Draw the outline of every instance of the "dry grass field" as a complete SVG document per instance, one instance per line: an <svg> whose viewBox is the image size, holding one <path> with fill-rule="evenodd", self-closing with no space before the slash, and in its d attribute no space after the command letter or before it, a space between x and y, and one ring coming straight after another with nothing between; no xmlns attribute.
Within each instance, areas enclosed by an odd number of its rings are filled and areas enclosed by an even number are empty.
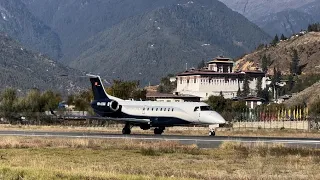
<svg viewBox="0 0 320 180"><path fill-rule="evenodd" d="M193 145L186 146L175 142L154 142L125 140L73 139L67 139L55 138L51 139L43 138L9 137L0 137L0 179L88 179L92 180L109 179L115 180L120 179L225 179L316 179L320 177L319 165L320 161L320 150L299 148L294 148L284 147L280 145L270 145L260 144L250 145L230 143L223 143L220 148L214 149L200 149Z"/></svg>
<svg viewBox="0 0 320 180"><path fill-rule="evenodd" d="M283 130L277 129L231 129L217 129L217 136L239 136L262 137L288 137L311 138L320 138L320 131L313 131L291 130L287 129ZM124 125L120 125L112 127L88 127L66 126L32 126L26 125L28 126L14 125L0 125L0 131L46 131L50 132L54 131L61 132L83 132L108 133L121 134L122 126ZM202 136L208 136L208 128L204 127L173 127L165 129L164 135L179 135ZM153 134L152 130L143 131L138 127L134 127L132 130L132 134Z"/></svg>

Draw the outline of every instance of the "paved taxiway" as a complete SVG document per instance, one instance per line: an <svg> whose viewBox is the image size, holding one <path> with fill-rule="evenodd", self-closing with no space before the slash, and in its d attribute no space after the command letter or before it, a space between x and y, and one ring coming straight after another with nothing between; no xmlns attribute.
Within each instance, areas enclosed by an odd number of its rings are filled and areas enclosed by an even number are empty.
<svg viewBox="0 0 320 180"><path fill-rule="evenodd" d="M178 141L183 144L197 144L201 148L215 148L219 146L223 142L230 142L257 143L259 142L264 143L279 143L290 146L311 147L316 148L320 148L320 138L286 138L264 137L226 137L218 136L214 137L206 136L188 136L166 135L123 135L117 134L95 133L69 132L50 132L28 131L0 131L0 136L15 136L38 137L48 137L71 138L87 138L110 139L131 139L135 140L162 141Z"/></svg>

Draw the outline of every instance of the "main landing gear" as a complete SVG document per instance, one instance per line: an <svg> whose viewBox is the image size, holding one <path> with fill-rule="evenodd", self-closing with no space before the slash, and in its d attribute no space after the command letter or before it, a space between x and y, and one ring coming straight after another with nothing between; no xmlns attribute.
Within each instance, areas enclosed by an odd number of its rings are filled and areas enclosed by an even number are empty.
<svg viewBox="0 0 320 180"><path fill-rule="evenodd" d="M122 134L127 135L131 134L131 128L132 128L130 124L128 122L123 129L122 132Z"/></svg>
<svg viewBox="0 0 320 180"><path fill-rule="evenodd" d="M165 128L166 127L159 127L154 129L154 134L156 135L160 135L164 132Z"/></svg>
<svg viewBox="0 0 320 180"><path fill-rule="evenodd" d="M215 136L216 134L214 130L210 130L209 135L210 136Z"/></svg>

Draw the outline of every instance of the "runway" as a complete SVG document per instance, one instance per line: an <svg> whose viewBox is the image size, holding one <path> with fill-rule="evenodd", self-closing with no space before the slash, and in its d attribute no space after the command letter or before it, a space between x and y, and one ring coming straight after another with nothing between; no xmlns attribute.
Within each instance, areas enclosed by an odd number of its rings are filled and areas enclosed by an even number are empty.
<svg viewBox="0 0 320 180"><path fill-rule="evenodd" d="M287 146L292 146L320 148L320 138L285 138L263 137L230 137L218 136L214 137L206 136L189 136L167 135L125 135L117 134L95 133L69 132L56 132L22 131L0 131L0 136L12 136L35 137L44 137L51 138L49 137L64 138L80 138L113 139L127 139L136 140L159 141L177 141L183 144L197 144L201 148L217 148L223 142L231 142L254 143L278 143L283 144Z"/></svg>

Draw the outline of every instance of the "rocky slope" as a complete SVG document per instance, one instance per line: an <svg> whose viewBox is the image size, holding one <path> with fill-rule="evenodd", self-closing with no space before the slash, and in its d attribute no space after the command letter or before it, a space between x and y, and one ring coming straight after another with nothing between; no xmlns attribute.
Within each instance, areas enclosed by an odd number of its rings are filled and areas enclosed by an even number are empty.
<svg viewBox="0 0 320 180"><path fill-rule="evenodd" d="M316 101L320 99L320 82L319 82L317 83L316 83L310 87L306 89L301 92L294 95L289 100L285 102L286 105L291 106L297 106L303 104L310 105L314 103Z"/></svg>
<svg viewBox="0 0 320 180"><path fill-rule="evenodd" d="M279 70L284 74L288 74L290 71L290 64L292 59L293 49L297 49L301 67L302 66L305 66L302 71L305 74L320 73L320 50L319 52L320 46L320 33L311 32L299 37L292 37L291 39L278 43L274 48L273 46L259 50L245 56L237 61L236 69L245 70L251 70L261 66L261 58L265 55L270 57L272 63L269 69L269 74L272 74L273 67L275 67Z"/></svg>

